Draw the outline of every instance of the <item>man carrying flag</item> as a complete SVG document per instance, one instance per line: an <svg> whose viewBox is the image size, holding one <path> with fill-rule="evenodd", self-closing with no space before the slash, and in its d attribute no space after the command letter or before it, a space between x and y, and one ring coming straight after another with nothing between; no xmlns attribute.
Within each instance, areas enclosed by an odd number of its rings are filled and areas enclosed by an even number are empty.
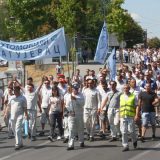
<svg viewBox="0 0 160 160"><path fill-rule="evenodd" d="M103 64L107 55L108 49L108 34L107 29L105 21L101 31L99 38L97 47L94 59L95 62L99 62L99 63Z"/></svg>

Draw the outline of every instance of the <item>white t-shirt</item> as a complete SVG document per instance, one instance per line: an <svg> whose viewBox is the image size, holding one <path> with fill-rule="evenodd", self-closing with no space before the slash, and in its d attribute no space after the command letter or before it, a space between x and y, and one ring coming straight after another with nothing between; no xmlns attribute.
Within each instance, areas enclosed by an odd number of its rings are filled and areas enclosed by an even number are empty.
<svg viewBox="0 0 160 160"><path fill-rule="evenodd" d="M30 93L31 92L25 91L25 97L27 101L27 109L33 110L37 110L37 106L38 96L38 87L36 90Z"/></svg>
<svg viewBox="0 0 160 160"><path fill-rule="evenodd" d="M98 90L97 89L93 89L87 88L83 91L83 94L85 98L85 103L84 108L87 109L98 109L99 108L101 104L99 103L101 102L100 99L100 94Z"/></svg>
<svg viewBox="0 0 160 160"><path fill-rule="evenodd" d="M52 89L50 86L49 88L43 87L41 90L41 94L42 102L41 107L44 108L48 108L49 103L49 99L52 95Z"/></svg>
<svg viewBox="0 0 160 160"><path fill-rule="evenodd" d="M13 95L10 100L8 104L9 108L10 106L11 112L11 120L15 120L17 117L21 116L23 119L24 112L26 107L27 110L27 102L25 97L21 95L17 97L14 95Z"/></svg>
<svg viewBox="0 0 160 160"><path fill-rule="evenodd" d="M50 97L49 101L50 107L49 113L56 112L54 111L62 112L62 110L61 103L62 105L61 98L59 97Z"/></svg>
<svg viewBox="0 0 160 160"><path fill-rule="evenodd" d="M64 96L64 100L65 106L66 108L70 107L71 103L71 93L69 93L67 92Z"/></svg>
<svg viewBox="0 0 160 160"><path fill-rule="evenodd" d="M61 74L63 69L63 67L59 65L56 65L56 72L57 74Z"/></svg>

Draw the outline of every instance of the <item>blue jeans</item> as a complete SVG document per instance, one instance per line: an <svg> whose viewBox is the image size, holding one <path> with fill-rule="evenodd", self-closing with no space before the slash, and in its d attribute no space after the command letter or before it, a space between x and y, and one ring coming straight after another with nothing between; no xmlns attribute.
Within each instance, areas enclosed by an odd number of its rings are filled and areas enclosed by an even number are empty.
<svg viewBox="0 0 160 160"><path fill-rule="evenodd" d="M63 134L62 121L62 117L60 112L55 112L57 111L53 112L49 115L50 121L50 127L51 127L50 131L50 135L53 137L55 135L55 131L56 123L57 121L59 131L59 135L62 136Z"/></svg>
<svg viewBox="0 0 160 160"><path fill-rule="evenodd" d="M155 112L143 112L142 115L142 126L147 127L149 123L153 126L155 126Z"/></svg>

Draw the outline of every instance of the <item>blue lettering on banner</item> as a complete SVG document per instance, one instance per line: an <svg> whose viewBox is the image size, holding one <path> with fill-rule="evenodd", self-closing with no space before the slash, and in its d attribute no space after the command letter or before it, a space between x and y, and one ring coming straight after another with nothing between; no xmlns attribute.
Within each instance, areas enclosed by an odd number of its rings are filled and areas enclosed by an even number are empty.
<svg viewBox="0 0 160 160"><path fill-rule="evenodd" d="M51 53L49 49L50 48L46 48L46 54L44 55L51 55Z"/></svg>
<svg viewBox="0 0 160 160"><path fill-rule="evenodd" d="M42 52L42 49L38 49L38 54L39 56Z"/></svg>
<svg viewBox="0 0 160 160"><path fill-rule="evenodd" d="M25 51L24 55L25 54L24 58L26 59L27 57L27 53Z"/></svg>
<svg viewBox="0 0 160 160"><path fill-rule="evenodd" d="M6 44L6 47L9 48L9 44Z"/></svg>
<svg viewBox="0 0 160 160"><path fill-rule="evenodd" d="M15 50L15 45L10 45L10 49Z"/></svg>
<svg viewBox="0 0 160 160"><path fill-rule="evenodd" d="M54 45L54 52L57 54L60 54L59 45L55 45L57 46Z"/></svg>
<svg viewBox="0 0 160 160"><path fill-rule="evenodd" d="M6 57L6 54L4 50L2 50L2 57Z"/></svg>
<svg viewBox="0 0 160 160"><path fill-rule="evenodd" d="M13 52L9 51L9 55L11 59L11 53Z"/></svg>
<svg viewBox="0 0 160 160"><path fill-rule="evenodd" d="M23 45L23 49L28 49L28 45Z"/></svg>
<svg viewBox="0 0 160 160"><path fill-rule="evenodd" d="M51 37L51 41L54 41L57 37L57 35L53 35L55 36Z"/></svg>
<svg viewBox="0 0 160 160"><path fill-rule="evenodd" d="M50 34L37 39L23 42L5 42L0 40L0 59L4 59L9 61L22 60L26 60L49 57L54 57L58 55L58 56L62 54L61 52L67 53L66 51L66 47L64 34L64 30L65 29L61 28L60 29Z"/></svg>
<svg viewBox="0 0 160 160"><path fill-rule="evenodd" d="M16 50L20 50L20 46L16 46L15 49Z"/></svg>
<svg viewBox="0 0 160 160"><path fill-rule="evenodd" d="M16 52L17 56L17 58L20 58L20 53L18 52Z"/></svg>
<svg viewBox="0 0 160 160"><path fill-rule="evenodd" d="M34 51L30 51L30 54L32 58L36 56L34 56Z"/></svg>

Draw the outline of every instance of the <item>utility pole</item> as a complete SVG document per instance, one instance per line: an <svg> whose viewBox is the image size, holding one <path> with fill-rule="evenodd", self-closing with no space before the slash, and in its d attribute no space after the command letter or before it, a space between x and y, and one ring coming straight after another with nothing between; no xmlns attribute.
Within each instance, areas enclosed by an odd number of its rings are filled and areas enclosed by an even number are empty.
<svg viewBox="0 0 160 160"><path fill-rule="evenodd" d="M147 48L147 29L145 29L144 32L144 47Z"/></svg>

